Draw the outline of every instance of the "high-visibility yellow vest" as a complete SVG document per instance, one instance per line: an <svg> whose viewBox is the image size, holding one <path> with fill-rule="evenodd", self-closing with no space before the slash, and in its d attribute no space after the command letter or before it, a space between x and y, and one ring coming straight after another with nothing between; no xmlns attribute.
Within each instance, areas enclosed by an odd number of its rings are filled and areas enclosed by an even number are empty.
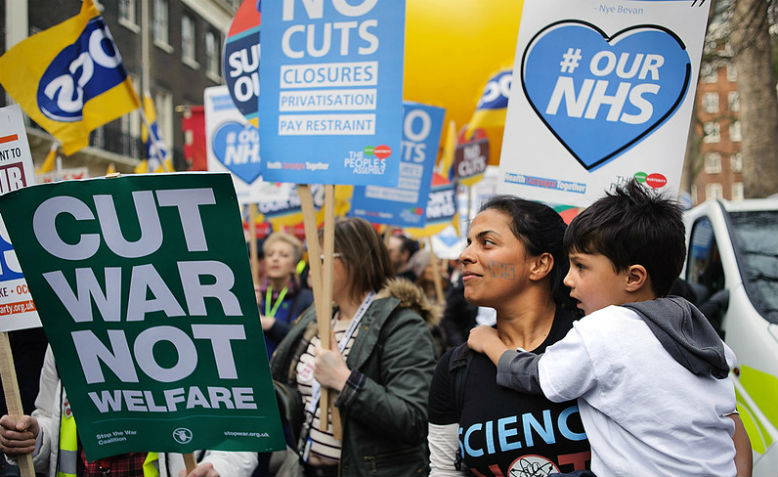
<svg viewBox="0 0 778 477"><path fill-rule="evenodd" d="M75 421L71 413L67 412L62 412L59 441L59 450L57 466L57 477L76 477L77 473L78 455L78 441ZM148 452L143 465L143 473L144 477L160 477L159 467L158 454L155 452Z"/></svg>

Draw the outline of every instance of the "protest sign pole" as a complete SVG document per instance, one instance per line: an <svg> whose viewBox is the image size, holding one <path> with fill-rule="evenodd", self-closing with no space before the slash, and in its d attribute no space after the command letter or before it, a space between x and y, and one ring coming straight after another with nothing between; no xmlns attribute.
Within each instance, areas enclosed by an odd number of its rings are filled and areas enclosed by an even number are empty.
<svg viewBox="0 0 778 477"><path fill-rule="evenodd" d="M256 229L257 209L256 204L248 204L249 210L249 240L250 260L252 279L254 286L259 286L259 266L258 251L256 237Z"/></svg>
<svg viewBox="0 0 778 477"><path fill-rule="evenodd" d="M391 225L387 225L384 231L384 243L388 249L390 245L390 240L393 234L394 229Z"/></svg>
<svg viewBox="0 0 778 477"><path fill-rule="evenodd" d="M16 372L14 364L12 352L7 332L0 332L0 377L2 378L3 388L8 414L13 418L18 418L24 414L20 396ZM24 454L17 457L17 462L21 477L35 477L34 467L31 454Z"/></svg>
<svg viewBox="0 0 778 477"><path fill-rule="evenodd" d="M196 468L197 464L193 452L185 453L184 452L183 457L185 465L186 473L188 475Z"/></svg>
<svg viewBox="0 0 778 477"><path fill-rule="evenodd" d="M439 304L443 304L445 300L443 293L441 276L440 276L438 259L434 252L431 237L427 237L427 246L429 247L430 255L430 263L432 264L433 272L433 279L436 293L437 303Z"/></svg>
<svg viewBox="0 0 778 477"><path fill-rule="evenodd" d="M466 186L467 190L467 220L468 224L471 219L472 215L471 216L472 208L472 188L470 185Z"/></svg>
<svg viewBox="0 0 778 477"><path fill-rule="evenodd" d="M319 258L322 254L317 232L315 212L314 211L312 193L309 185L298 185L298 193L301 203L306 240L308 246L310 271L314 296L314 305L316 312L318 328L321 346L325 349L329 349L331 288L331 271L330 275L330 299L326 301L323 292L323 263ZM328 422L327 413L329 406L329 393L323 390L320 396L320 426L326 431ZM332 264L330 256L329 262L330 268ZM324 256L325 262L328 256Z"/></svg>
<svg viewBox="0 0 778 477"><path fill-rule="evenodd" d="M334 185L325 185L324 224L323 250L324 260L323 262L322 289L323 300L327 307L326 311L329 317L330 302L332 302L333 288L334 231ZM328 395L327 401L329 405L326 407L322 406L319 416L326 416L327 409L331 411L333 426L333 434L336 439L342 439L342 430L340 424L340 417L338 411L334 406L334 394L332 390L323 390L322 396ZM327 320L327 326L326 335L320 334L322 345L325 349L331 349L329 320ZM320 422L321 430L325 431L328 427L326 417L323 419L320 418ZM320 333L322 328L320 323ZM327 345L323 345L326 341Z"/></svg>

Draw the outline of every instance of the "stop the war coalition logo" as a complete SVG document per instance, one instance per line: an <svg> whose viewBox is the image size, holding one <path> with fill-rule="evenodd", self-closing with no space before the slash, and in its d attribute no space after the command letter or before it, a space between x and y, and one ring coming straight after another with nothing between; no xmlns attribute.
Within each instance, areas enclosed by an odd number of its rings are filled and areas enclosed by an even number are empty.
<svg viewBox="0 0 778 477"><path fill-rule="evenodd" d="M691 62L685 46L678 36L665 27L654 25L638 25L610 34L590 23L578 20L562 20L549 25L535 35L524 52L521 65L521 81L524 94L535 112L554 135L587 171L592 171L611 161L647 137L675 113L688 91L691 75Z"/></svg>

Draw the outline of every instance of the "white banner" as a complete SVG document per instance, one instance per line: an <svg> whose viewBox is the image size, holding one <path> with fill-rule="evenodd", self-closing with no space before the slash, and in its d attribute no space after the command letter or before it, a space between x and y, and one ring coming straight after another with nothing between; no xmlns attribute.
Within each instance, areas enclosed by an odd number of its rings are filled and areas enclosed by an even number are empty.
<svg viewBox="0 0 778 477"><path fill-rule="evenodd" d="M500 164L499 191L552 203L586 206L617 185L634 177L650 186L674 197L678 194L683 161L710 2L683 0L654 1L526 0L521 20Z"/></svg>
<svg viewBox="0 0 778 477"><path fill-rule="evenodd" d="M0 332L39 327L41 324L37 312L8 234L5 223L0 216ZM20 107L14 104L0 109L0 195L10 192L35 183L35 176L33 164Z"/></svg>

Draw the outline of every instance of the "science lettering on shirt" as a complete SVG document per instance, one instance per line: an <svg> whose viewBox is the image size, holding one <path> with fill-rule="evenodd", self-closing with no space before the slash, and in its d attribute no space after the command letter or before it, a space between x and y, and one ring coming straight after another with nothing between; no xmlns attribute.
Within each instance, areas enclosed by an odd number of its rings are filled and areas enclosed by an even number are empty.
<svg viewBox="0 0 778 477"><path fill-rule="evenodd" d="M586 433L572 430L569 422L572 416L577 417L579 411L577 405L572 405L562 410L554 419L551 409L544 409L539 413L526 412L520 415L511 415L496 419L473 423L466 428L460 425L458 433L460 451L464 459L513 452L520 454L513 462L504 474L496 463L488 466L493 475L520 475L543 476L553 472L559 472L559 465L573 464L576 469L583 469L590 458L590 451L570 454L558 455L555 463L543 455L534 447L554 445L561 442L578 442L586 439Z"/></svg>

